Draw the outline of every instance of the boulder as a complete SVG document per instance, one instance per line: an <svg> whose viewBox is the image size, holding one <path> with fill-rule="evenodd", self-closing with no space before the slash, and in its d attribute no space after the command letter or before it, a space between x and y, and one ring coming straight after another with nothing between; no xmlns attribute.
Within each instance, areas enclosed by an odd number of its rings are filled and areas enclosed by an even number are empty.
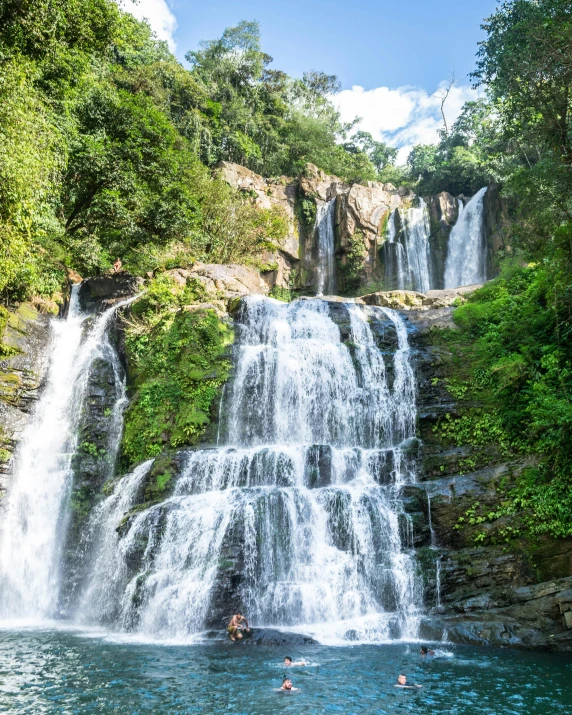
<svg viewBox="0 0 572 715"><path fill-rule="evenodd" d="M481 285L472 285L451 289L433 290L423 293L407 290L382 291L362 296L361 300L368 305L378 306L407 311L413 310L418 311L427 311L448 308L464 301L465 296L481 287Z"/></svg>
<svg viewBox="0 0 572 715"><path fill-rule="evenodd" d="M258 271L253 268L241 265L231 264L210 264L196 263L193 267L188 269L178 268L167 271L167 275L169 276L182 287L190 280L195 280L200 283L209 299L227 301L253 294L267 295L269 291L268 284L263 280Z"/></svg>
<svg viewBox="0 0 572 715"><path fill-rule="evenodd" d="M108 307L114 303L134 295L140 291L144 282L142 278L134 276L125 272L111 273L87 279L82 282L79 291L79 297L80 305L83 310L92 310L95 308L101 308Z"/></svg>
<svg viewBox="0 0 572 715"><path fill-rule="evenodd" d="M215 640L224 640L233 646L240 645L272 646L295 647L307 645L315 645L319 643L310 636L269 628L253 628L248 632L243 631L243 638L239 641L231 642L226 631L213 630L206 633L207 638Z"/></svg>

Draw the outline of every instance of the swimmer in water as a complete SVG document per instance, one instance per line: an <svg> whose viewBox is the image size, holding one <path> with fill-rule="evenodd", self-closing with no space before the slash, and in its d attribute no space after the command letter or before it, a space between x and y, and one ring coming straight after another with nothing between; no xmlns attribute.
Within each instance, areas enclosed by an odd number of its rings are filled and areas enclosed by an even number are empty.
<svg viewBox="0 0 572 715"><path fill-rule="evenodd" d="M302 660L293 662L291 657L288 656L284 658L284 667L305 666L306 662Z"/></svg>
<svg viewBox="0 0 572 715"><path fill-rule="evenodd" d="M283 681L281 688L278 690L282 691L286 691L290 692L293 691L297 691L300 689L298 688L293 687L292 682L289 678L284 678Z"/></svg>
<svg viewBox="0 0 572 715"><path fill-rule="evenodd" d="M407 688L411 689L420 688L423 686L417 684L413 684L408 682L406 677L403 673L398 676L398 681L395 685L395 687L402 688Z"/></svg>
<svg viewBox="0 0 572 715"><path fill-rule="evenodd" d="M429 649L425 646L420 647L420 653L423 657L428 656L433 656L435 655L435 651Z"/></svg>

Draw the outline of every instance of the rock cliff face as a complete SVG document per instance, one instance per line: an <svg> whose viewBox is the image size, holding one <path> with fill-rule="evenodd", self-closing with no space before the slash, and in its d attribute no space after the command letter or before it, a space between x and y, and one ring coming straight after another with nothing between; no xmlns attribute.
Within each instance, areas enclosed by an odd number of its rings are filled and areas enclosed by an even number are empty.
<svg viewBox="0 0 572 715"><path fill-rule="evenodd" d="M51 339L50 314L41 312L36 305L29 303L22 303L16 311L6 316L6 323L0 337L0 345L3 349L0 353L0 493L4 492L6 486L5 482L14 450L26 425L43 383L48 363L49 345Z"/></svg>
<svg viewBox="0 0 572 715"><path fill-rule="evenodd" d="M274 252L265 254L260 258L270 266L263 276L269 287L293 288L308 291L315 290L318 245L315 224L317 206L335 199L335 250L339 287L342 291L373 283L382 284L385 279L385 262L388 258L382 249L387 235L387 223L391 212L397 208L406 209L416 204L418 198L411 190L377 182L348 185L337 177L328 175L311 164L307 165L300 179L296 181L283 177L279 179L265 179L244 167L222 161L218 168L219 173L228 183L251 196L260 207L280 206L288 217L290 228L284 243ZM425 198L430 218L430 262L435 286L442 288L449 235L458 217L459 200L467 201L466 197L456 198L445 192ZM505 248L505 225L506 207L499 196L498 186L490 185L484 203L486 240L488 248L488 275L495 275L497 268L496 257L499 251Z"/></svg>
<svg viewBox="0 0 572 715"><path fill-rule="evenodd" d="M508 540L492 536L479 544L475 539L477 531L469 522L467 512L477 504L488 510L496 510L517 475L530 464L530 460L508 460L500 445L492 443L476 445L453 439L438 428L442 421L467 415L467 407L451 387L463 355L453 355L444 336L454 326L451 307L422 306L406 312L411 328L410 341L415 347L417 357L419 434L421 441L418 470L419 485L417 499L423 506L424 518L431 528L431 540L419 538L418 558L424 574L425 602L429 609L429 617L424 623L423 632L426 637L440 638L445 634L456 642L572 651L572 540L515 537ZM471 404L470 409L481 409L478 404Z"/></svg>
<svg viewBox="0 0 572 715"><path fill-rule="evenodd" d="M269 251L261 253L260 260L269 266L269 270L261 272L263 277L269 287L278 286L287 288L295 282L295 272L300 260L300 247L299 224L296 214L296 205L297 185L293 180L283 177L276 179L266 179L243 166L223 161L218 164L216 169L220 177L236 188L248 195L262 208L281 207L288 219L289 231L281 246L275 251Z"/></svg>
<svg viewBox="0 0 572 715"><path fill-rule="evenodd" d="M442 192L436 195L427 198L427 203L430 219L430 227L431 231L429 241L430 245L431 265L432 274L435 278L435 286L444 287L444 272L446 260L449 235L458 217L459 212L458 201L450 193Z"/></svg>

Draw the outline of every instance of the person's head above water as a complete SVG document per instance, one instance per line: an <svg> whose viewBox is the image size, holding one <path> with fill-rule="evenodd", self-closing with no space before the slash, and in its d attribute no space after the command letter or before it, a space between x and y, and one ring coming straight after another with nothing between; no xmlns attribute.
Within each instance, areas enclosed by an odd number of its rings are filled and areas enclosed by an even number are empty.
<svg viewBox="0 0 572 715"><path fill-rule="evenodd" d="M427 655L428 653L428 649L426 646L422 646L420 649L420 653L423 655Z"/></svg>
<svg viewBox="0 0 572 715"><path fill-rule="evenodd" d="M284 659L284 664L285 666L289 666L292 665L292 658L288 656L287 655Z"/></svg>
<svg viewBox="0 0 572 715"><path fill-rule="evenodd" d="M285 690L291 690L292 688L292 682L289 678L285 678L283 679L282 688Z"/></svg>
<svg viewBox="0 0 572 715"><path fill-rule="evenodd" d="M407 679L405 675L404 674L400 674L397 679L399 684L402 685L406 685L407 683Z"/></svg>

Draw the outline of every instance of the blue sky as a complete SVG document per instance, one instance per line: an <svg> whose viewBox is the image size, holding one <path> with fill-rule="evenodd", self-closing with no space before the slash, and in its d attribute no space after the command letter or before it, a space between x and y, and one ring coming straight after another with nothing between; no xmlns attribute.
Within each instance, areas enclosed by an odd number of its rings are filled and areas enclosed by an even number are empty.
<svg viewBox="0 0 572 715"><path fill-rule="evenodd" d="M213 39L221 35L224 29L243 20L258 20L261 26L263 49L274 58L274 66L298 77L307 69L316 69L339 75L344 91L335 99L344 118L363 117L362 128L402 149L402 159L412 144L435 142L440 121L439 106L443 83L454 73L457 81L447 104L448 121L454 120L464 101L473 97L468 74L474 67L477 44L484 36L479 24L496 8L496 0L463 0L456 4L440 0L288 0L137 0L123 0L123 5L137 16L147 18L159 36L167 40L181 61L188 50L195 48L201 39Z"/></svg>

